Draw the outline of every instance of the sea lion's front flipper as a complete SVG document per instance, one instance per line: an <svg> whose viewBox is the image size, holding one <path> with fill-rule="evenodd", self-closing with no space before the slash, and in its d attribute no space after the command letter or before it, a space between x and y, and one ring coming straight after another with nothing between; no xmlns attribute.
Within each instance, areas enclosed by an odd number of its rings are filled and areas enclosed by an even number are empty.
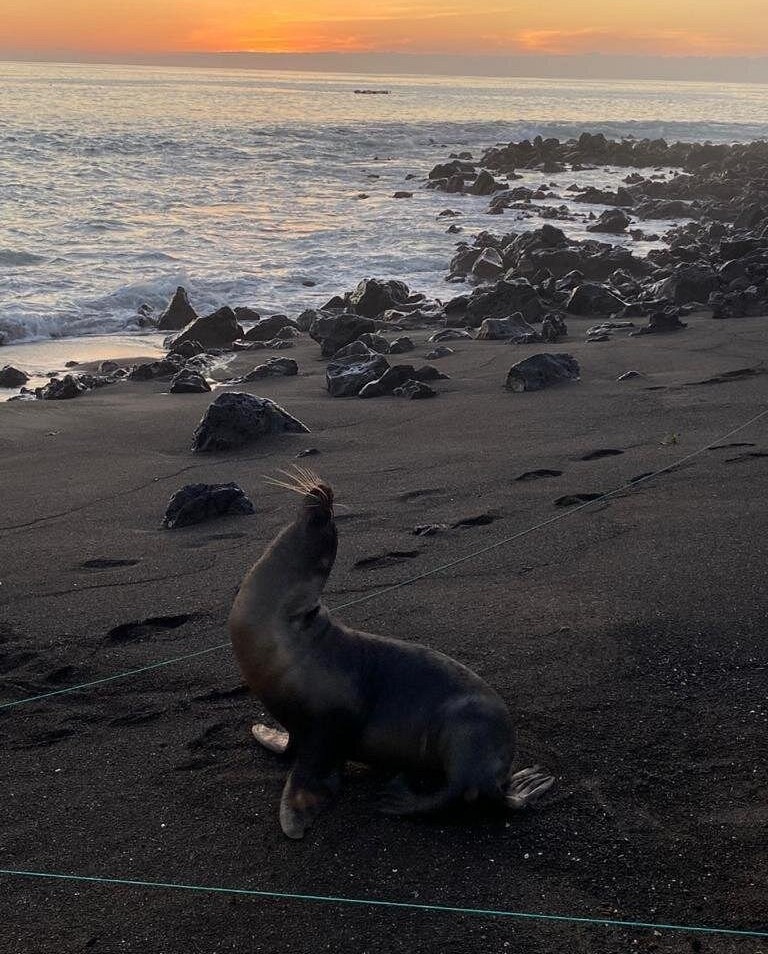
<svg viewBox="0 0 768 954"><path fill-rule="evenodd" d="M284 755L287 751L289 744L289 734L287 731L273 728L261 723L252 725L251 732L257 742L270 751L279 755Z"/></svg>
<svg viewBox="0 0 768 954"><path fill-rule="evenodd" d="M337 771L324 779L319 779L308 774L297 764L288 776L282 795L279 813L280 825L285 835L292 839L301 839L319 815L330 803L339 792L341 776Z"/></svg>
<svg viewBox="0 0 768 954"><path fill-rule="evenodd" d="M533 803L552 787L555 780L553 776L541 770L541 766L536 765L532 767L524 769L510 776L504 794L504 799L508 807L514 809L524 809Z"/></svg>

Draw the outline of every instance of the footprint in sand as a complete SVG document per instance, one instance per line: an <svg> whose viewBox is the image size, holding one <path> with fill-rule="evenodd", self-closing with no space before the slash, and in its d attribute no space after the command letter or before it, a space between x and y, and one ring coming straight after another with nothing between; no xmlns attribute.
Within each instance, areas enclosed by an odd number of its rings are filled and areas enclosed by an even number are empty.
<svg viewBox="0 0 768 954"><path fill-rule="evenodd" d="M407 551L393 551L383 554L367 557L357 561L353 566L354 569L362 569L367 570L395 565L420 555L421 550L411 550Z"/></svg>
<svg viewBox="0 0 768 954"><path fill-rule="evenodd" d="M490 512L484 513L463 518L451 524L451 527L455 529L457 528L489 525L498 519L498 515Z"/></svg>
<svg viewBox="0 0 768 954"><path fill-rule="evenodd" d="M79 565L79 568L86 569L105 569L129 567L138 565L141 561L137 559L98 558L85 561Z"/></svg>
<svg viewBox="0 0 768 954"><path fill-rule="evenodd" d="M395 498L402 502L409 502L425 496L438 495L446 492L446 488L425 488L421 489L417 489L400 494Z"/></svg>
<svg viewBox="0 0 768 954"><path fill-rule="evenodd" d="M517 482L526 482L541 479L558 477L563 475L563 471L551 469L538 469L523 473L514 479Z"/></svg>
<svg viewBox="0 0 768 954"><path fill-rule="evenodd" d="M606 448L594 450L578 458L579 461L591 461L621 455L625 452L620 449Z"/></svg>
<svg viewBox="0 0 768 954"><path fill-rule="evenodd" d="M554 505L560 507L569 507L589 502L600 498L605 495L601 493L581 493L561 496L554 501Z"/></svg>
<svg viewBox="0 0 768 954"><path fill-rule="evenodd" d="M143 620L133 621L116 626L109 630L107 638L115 642L123 642L148 638L155 632L159 630L175 630L194 618L192 614L178 614L180 615L151 617Z"/></svg>
<svg viewBox="0 0 768 954"><path fill-rule="evenodd" d="M741 462L746 461L751 459L768 458L768 452L762 451L748 451L734 457L726 458L724 462L726 463Z"/></svg>

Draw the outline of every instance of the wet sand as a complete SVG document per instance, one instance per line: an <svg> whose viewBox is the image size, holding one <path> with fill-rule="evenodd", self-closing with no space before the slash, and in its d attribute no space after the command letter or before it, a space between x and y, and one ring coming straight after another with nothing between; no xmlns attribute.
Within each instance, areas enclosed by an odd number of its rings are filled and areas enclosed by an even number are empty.
<svg viewBox="0 0 768 954"><path fill-rule="evenodd" d="M552 913L757 929L765 926L766 648L768 418L717 448L664 476L505 547L341 615L353 625L431 644L477 670L519 713L521 765L541 760L558 776L557 788L541 809L518 817L462 811L419 821L387 819L374 810L379 776L352 768L338 805L298 845L282 838L275 817L286 768L251 743L247 728L261 710L244 692L228 649L104 686L0 712L0 734L6 757L2 868ZM582 340L587 320L569 319L571 338L550 349L573 353L582 364L582 383L525 395L501 389L509 365L542 347L479 341L449 342L457 353L436 363L451 375L433 401L330 399L317 345L303 338L293 351L301 376L236 387L277 401L311 428L312 434L283 436L228 455L191 455L189 440L212 395L168 395L167 382L121 383L71 401L18 403L3 406L0 642L5 700L60 688L224 642L226 616L240 577L296 506L293 498L261 480L311 446L321 453L303 460L334 484L340 504L340 554L326 594L331 607L459 556L554 515L562 495L603 492L696 450L764 409L768 385L765 374L710 385L692 383L767 361L766 319L692 320L684 333L590 344ZM0 895L0 952L441 951L758 952L766 943L755 940L465 916L4 878ZM158 529L169 496L186 482L236 480L255 502L256 514L172 532ZM450 523L487 511L494 522L420 539L409 532L418 523ZM361 570L356 562L395 551L416 553ZM562 476L519 482L515 477L543 467ZM236 367L251 368L263 355L242 355ZM631 368L647 376L617 383ZM622 454L580 459L607 448Z"/></svg>

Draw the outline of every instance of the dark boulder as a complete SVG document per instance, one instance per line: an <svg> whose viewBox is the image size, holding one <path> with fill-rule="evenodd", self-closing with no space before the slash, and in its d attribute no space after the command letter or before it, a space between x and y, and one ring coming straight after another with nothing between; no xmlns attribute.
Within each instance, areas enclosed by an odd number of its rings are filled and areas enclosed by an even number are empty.
<svg viewBox="0 0 768 954"><path fill-rule="evenodd" d="M368 398L389 395L397 388L413 377L415 370L412 365L396 365L388 368L382 376L368 383L359 391L359 397Z"/></svg>
<svg viewBox="0 0 768 954"><path fill-rule="evenodd" d="M541 337L545 342L555 342L568 335L568 329L566 323L563 317L556 313L549 313L543 318L540 331Z"/></svg>
<svg viewBox="0 0 768 954"><path fill-rule="evenodd" d="M411 399L425 399L437 396L438 392L423 382L415 379L409 379L393 391L393 395L405 397Z"/></svg>
<svg viewBox="0 0 768 954"><path fill-rule="evenodd" d="M650 316L648 325L635 331L630 333L631 337L641 336L649 334L662 334L680 331L686 328L687 324L680 321L678 315L673 312L655 312Z"/></svg>
<svg viewBox="0 0 768 954"><path fill-rule="evenodd" d="M256 366L241 379L240 384L273 376L296 376L298 373L298 363L293 359L285 357L273 357L263 364Z"/></svg>
<svg viewBox="0 0 768 954"><path fill-rule="evenodd" d="M349 306L359 315L369 318L376 318L388 309L396 308L408 303L410 293L406 284L398 280L383 281L372 278L362 280L348 298Z"/></svg>
<svg viewBox="0 0 768 954"><path fill-rule="evenodd" d="M186 359L190 359L204 353L205 349L200 342L188 339L172 346L169 352L169 356L174 354Z"/></svg>
<svg viewBox="0 0 768 954"><path fill-rule="evenodd" d="M182 329L198 317L196 312L189 302L186 289L179 285L166 309L161 315L158 322L158 330L169 331Z"/></svg>
<svg viewBox="0 0 768 954"><path fill-rule="evenodd" d="M131 370L128 375L129 380L136 381L144 381L162 378L171 377L179 372L181 369L183 361L178 354L171 352L165 359L146 363L134 366Z"/></svg>
<svg viewBox="0 0 768 954"><path fill-rule="evenodd" d="M331 357L342 348L359 338L362 334L376 332L376 324L373 320L355 314L345 313L340 315L319 317L311 325L309 331L310 336L321 345L321 354L325 357Z"/></svg>
<svg viewBox="0 0 768 954"><path fill-rule="evenodd" d="M472 184L468 187L467 191L471 194L479 196L487 196L492 194L502 187L487 170L481 170Z"/></svg>
<svg viewBox="0 0 768 954"><path fill-rule="evenodd" d="M415 350L415 345L411 338L407 336L402 336L397 338L390 343L389 350L389 354L400 354Z"/></svg>
<svg viewBox="0 0 768 954"><path fill-rule="evenodd" d="M525 320L519 312L504 318L487 318L481 324L477 335L477 339L494 340L508 340L518 343L538 342L542 340L541 335L530 325Z"/></svg>
<svg viewBox="0 0 768 954"><path fill-rule="evenodd" d="M326 369L326 384L329 394L333 397L341 397L358 395L365 385L380 378L389 368L389 363L383 355L371 355L366 356L352 356L332 361Z"/></svg>
<svg viewBox="0 0 768 954"><path fill-rule="evenodd" d="M231 345L233 341L242 338L244 333L236 318L234 311L227 305L210 314L196 319L189 324L178 334L166 340L167 346L174 348L185 341L195 341L200 343L204 348L227 347Z"/></svg>
<svg viewBox="0 0 768 954"><path fill-rule="evenodd" d="M381 335L370 333L364 333L358 340L370 350L376 353L383 354L388 354L390 350L390 345L386 338Z"/></svg>
<svg viewBox="0 0 768 954"><path fill-rule="evenodd" d="M40 400L67 400L81 396L91 390L114 383L115 379L108 376L94 375L84 373L78 375L68 374L61 378L53 377L46 386L35 389L35 397Z"/></svg>
<svg viewBox="0 0 768 954"><path fill-rule="evenodd" d="M202 375L191 369L185 368L180 371L171 379L169 392L173 394L182 393L203 393L211 391L210 385Z"/></svg>
<svg viewBox="0 0 768 954"><path fill-rule="evenodd" d="M470 275L477 281L488 281L497 280L505 270L504 262L499 252L493 248L484 248L475 259L472 265Z"/></svg>
<svg viewBox="0 0 768 954"><path fill-rule="evenodd" d="M0 371L0 388L15 388L20 387L29 381L29 376L24 372L10 365L5 365Z"/></svg>
<svg viewBox="0 0 768 954"><path fill-rule="evenodd" d="M309 433L309 428L271 400L240 392L225 392L217 397L209 407L194 433L192 450L198 452L224 451L238 448L265 436L283 433Z"/></svg>
<svg viewBox="0 0 768 954"><path fill-rule="evenodd" d="M295 327L293 322L284 315L273 315L257 322L243 337L245 341L267 341L279 336L280 333L287 327Z"/></svg>
<svg viewBox="0 0 768 954"><path fill-rule="evenodd" d="M594 232L612 233L616 234L624 232L631 222L631 218L619 209L611 209L603 212L594 224L587 226L587 231Z"/></svg>
<svg viewBox="0 0 768 954"><path fill-rule="evenodd" d="M540 390L560 382L579 380L580 370L577 360L572 356L564 353L543 353L533 355L514 365L508 373L505 385L507 389L517 392Z"/></svg>
<svg viewBox="0 0 768 954"><path fill-rule="evenodd" d="M719 289L719 280L712 267L693 264L679 264L668 278L657 285L655 290L657 294L664 297L677 304L685 304L691 302L707 303L710 295Z"/></svg>
<svg viewBox="0 0 768 954"><path fill-rule="evenodd" d="M163 521L163 526L167 529L176 529L200 523L208 520L230 515L251 515L256 511L250 500L236 483L222 483L220 484L190 484L173 494L169 502Z"/></svg>
<svg viewBox="0 0 768 954"><path fill-rule="evenodd" d="M466 325L477 328L486 317L501 318L520 312L526 321L535 321L540 317L544 309L536 290L527 279L501 280L487 290L476 289L468 299L466 309Z"/></svg>
<svg viewBox="0 0 768 954"><path fill-rule="evenodd" d="M608 315L616 312L623 308L625 303L605 286L595 283L586 282L579 285L574 289L564 306L565 310L570 314L586 316L595 315Z"/></svg>

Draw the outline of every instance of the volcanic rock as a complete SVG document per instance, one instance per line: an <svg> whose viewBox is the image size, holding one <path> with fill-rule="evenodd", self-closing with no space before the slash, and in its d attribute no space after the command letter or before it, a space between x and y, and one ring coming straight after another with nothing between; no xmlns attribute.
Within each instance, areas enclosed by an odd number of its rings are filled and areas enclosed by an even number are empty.
<svg viewBox="0 0 768 954"><path fill-rule="evenodd" d="M273 401L240 392L225 392L217 397L209 407L194 433L192 450L198 452L224 451L238 448L264 436L288 432L293 433L309 432L309 428Z"/></svg>
<svg viewBox="0 0 768 954"><path fill-rule="evenodd" d="M187 368L185 368L180 371L171 379L169 392L173 394L180 393L203 393L212 391L210 386L203 376L195 371Z"/></svg>
<svg viewBox="0 0 768 954"><path fill-rule="evenodd" d="M221 483L219 484L190 484L173 494L169 502L162 524L166 529L176 529L196 524L208 520L230 515L251 515L256 511L250 500L236 483Z"/></svg>
<svg viewBox="0 0 768 954"><path fill-rule="evenodd" d="M340 349L356 340L362 334L375 332L376 324L372 319L349 313L339 315L318 317L311 325L309 331L310 336L321 345L321 354L325 357L331 357Z"/></svg>
<svg viewBox="0 0 768 954"><path fill-rule="evenodd" d="M178 286L166 310L161 315L158 322L158 330L179 330L195 320L198 316L188 299L187 293L184 287Z"/></svg>
<svg viewBox="0 0 768 954"><path fill-rule="evenodd" d="M576 315L609 315L623 308L625 303L606 287L595 283L584 283L575 288L564 307L568 313Z"/></svg>
<svg viewBox="0 0 768 954"><path fill-rule="evenodd" d="M242 328L237 321L234 311L229 306L224 306L211 314L195 319L176 335L166 340L167 346L173 348L186 341L197 341L205 348L228 347L234 341L243 337L244 333Z"/></svg>
<svg viewBox="0 0 768 954"><path fill-rule="evenodd" d="M345 397L359 394L365 385L380 378L390 367L388 361L382 355L358 356L352 356L332 361L326 369L326 384L329 394L333 397Z"/></svg>
<svg viewBox="0 0 768 954"><path fill-rule="evenodd" d="M510 390L517 392L539 390L561 382L579 380L580 370L577 360L567 353L543 353L531 356L512 366L507 376L505 387Z"/></svg>
<svg viewBox="0 0 768 954"><path fill-rule="evenodd" d="M15 388L20 387L29 381L29 376L24 372L10 365L5 365L0 371L0 388Z"/></svg>

